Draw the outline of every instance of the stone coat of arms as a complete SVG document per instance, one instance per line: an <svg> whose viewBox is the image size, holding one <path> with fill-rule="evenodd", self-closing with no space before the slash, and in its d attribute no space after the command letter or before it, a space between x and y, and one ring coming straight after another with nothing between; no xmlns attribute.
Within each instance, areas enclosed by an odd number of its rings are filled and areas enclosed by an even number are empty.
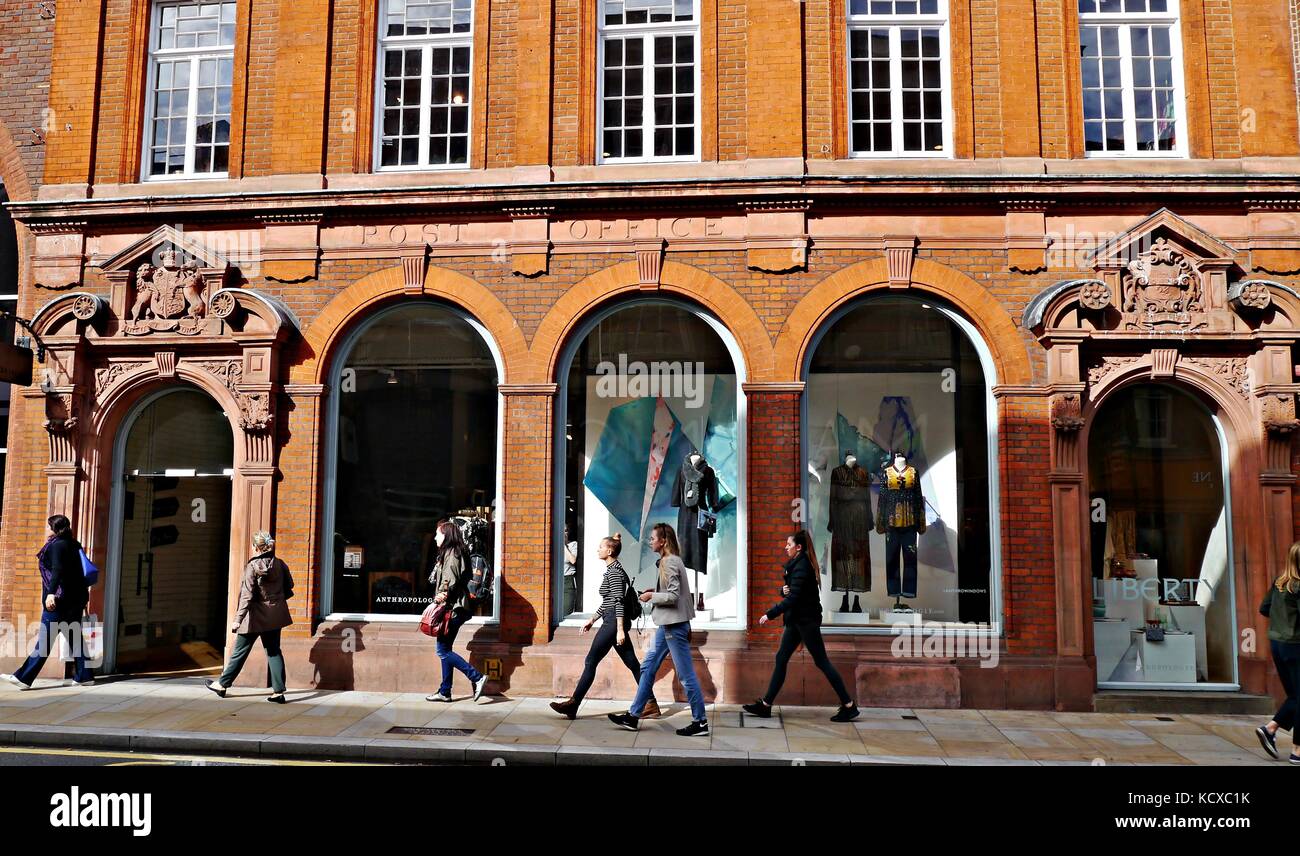
<svg viewBox="0 0 1300 856"><path fill-rule="evenodd" d="M1195 267L1175 245L1162 237L1155 240L1149 251L1127 265L1123 279L1124 311L1134 316L1137 325L1149 329L1164 325L1195 326L1191 316L1204 312L1200 276Z"/></svg>
<svg viewBox="0 0 1300 856"><path fill-rule="evenodd" d="M203 278L197 263L192 260L181 263L175 250L167 249L159 255L160 267L146 262L137 269L135 280L135 300L122 327L125 335L144 335L152 332L176 331L183 335L194 335L201 332L207 309L203 294Z"/></svg>

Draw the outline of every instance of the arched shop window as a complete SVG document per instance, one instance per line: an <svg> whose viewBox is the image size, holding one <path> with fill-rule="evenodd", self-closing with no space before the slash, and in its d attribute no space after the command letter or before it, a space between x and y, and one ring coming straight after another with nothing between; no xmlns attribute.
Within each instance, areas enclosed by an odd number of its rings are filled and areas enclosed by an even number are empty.
<svg viewBox="0 0 1300 856"><path fill-rule="evenodd" d="M560 487L557 491L556 615L559 620L588 616L602 605L598 590L606 566L595 554L601 538L618 532L624 542L620 561L639 589L655 587L656 557L648 548L651 526L667 521L677 531L693 594L704 599L695 624L736 625L744 615L744 582L739 571L745 550L741 441L744 408L739 393L738 350L720 323L696 309L663 299L623 303L595 317L566 350L557 423L565 427L557 438ZM714 517L712 536L700 530L701 517Z"/></svg>
<svg viewBox="0 0 1300 856"><path fill-rule="evenodd" d="M807 515L823 576L821 588L826 627L888 629L900 621L997 623L996 535L989 510L996 508L996 424L989 383L993 375L988 355L970 323L938 303L907 297L870 297L841 311L814 343L807 368L804 494L808 502ZM901 471L896 467L896 452L905 457Z"/></svg>
<svg viewBox="0 0 1300 856"><path fill-rule="evenodd" d="M1088 443L1094 640L1099 684L1232 684L1236 682L1236 663L1227 476L1220 433L1208 409L1188 393L1168 385L1144 384L1123 388L1103 401L1094 417Z"/></svg>
<svg viewBox="0 0 1300 856"><path fill-rule="evenodd" d="M435 528L442 519L453 519L467 537L471 551L497 567L495 504L498 493L498 364L481 327L456 310L430 302L400 304L373 317L343 343L331 383L324 554L332 560L326 602L333 615L419 615L434 597L428 578L436 557ZM479 615L495 615L495 603L480 604Z"/></svg>

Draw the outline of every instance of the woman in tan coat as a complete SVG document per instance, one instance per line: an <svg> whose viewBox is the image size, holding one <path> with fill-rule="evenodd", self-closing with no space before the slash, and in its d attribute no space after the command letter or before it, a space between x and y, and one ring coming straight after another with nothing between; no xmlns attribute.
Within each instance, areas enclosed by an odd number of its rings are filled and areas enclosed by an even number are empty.
<svg viewBox="0 0 1300 856"><path fill-rule="evenodd" d="M272 681L273 693L267 700L277 703L285 703L286 679L285 665L280 646L281 630L293 622L286 601L293 596L293 581L287 566L274 555L274 540L267 532L259 531L253 537L254 556L246 565L242 577L239 601L231 632L237 634L233 652L220 678L207 681L207 687L222 698L237 678L255 642L260 638L266 652Z"/></svg>

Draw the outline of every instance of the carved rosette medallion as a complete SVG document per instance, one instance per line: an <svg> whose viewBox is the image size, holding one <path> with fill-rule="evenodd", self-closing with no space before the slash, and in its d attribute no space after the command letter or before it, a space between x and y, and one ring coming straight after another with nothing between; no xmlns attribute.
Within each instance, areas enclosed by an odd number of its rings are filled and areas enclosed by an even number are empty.
<svg viewBox="0 0 1300 856"><path fill-rule="evenodd" d="M94 318L99 310L100 304L92 295L84 294L76 298L72 303L71 310L73 316L79 320L88 321Z"/></svg>
<svg viewBox="0 0 1300 856"><path fill-rule="evenodd" d="M1112 295L1110 287L1106 283L1093 279L1082 286L1079 293L1079 303L1083 308L1094 311L1104 310L1112 304Z"/></svg>
<svg viewBox="0 0 1300 856"><path fill-rule="evenodd" d="M234 294L224 290L216 293L213 297L208 307L212 317L224 320L230 318L238 308L238 302Z"/></svg>

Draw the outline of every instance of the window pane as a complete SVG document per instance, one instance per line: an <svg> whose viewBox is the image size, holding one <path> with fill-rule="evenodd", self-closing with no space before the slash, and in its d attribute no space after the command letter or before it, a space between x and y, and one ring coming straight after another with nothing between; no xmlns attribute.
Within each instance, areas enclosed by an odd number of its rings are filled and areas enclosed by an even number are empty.
<svg viewBox="0 0 1300 856"><path fill-rule="evenodd" d="M1203 683L1232 681L1237 648L1232 612L1232 574L1227 574L1210 586L1202 575L1202 567L1230 553L1224 524L1226 487L1221 476L1227 463L1212 417L1200 402L1175 387L1144 383L1115 392L1095 413L1087 450L1090 506L1106 510L1090 523L1092 598L1102 614L1093 619L1098 680L1113 682ZM1140 630L1149 618L1167 627L1166 649L1154 655ZM1150 585L1132 585L1147 579Z"/></svg>
<svg viewBox="0 0 1300 856"><path fill-rule="evenodd" d="M579 560L571 569L555 566L558 616L598 609L603 565L594 554L600 538L618 532L625 545L619 561L638 586L655 578L655 555L648 550L643 532L660 519L674 526L684 561L701 570L699 592L716 618L726 621L740 616L745 608L737 583L743 557L739 554L742 495L738 482L740 464L735 438L740 434L737 371L721 339L703 319L677 305L637 304L620 307L579 342L571 364L561 368L565 380L565 407L572 430L565 432L561 482L555 487L569 513L556 526L568 526ZM679 482L693 444L681 426L698 425L693 441L710 466L717 486L717 534L709 540L699 532L696 509L669 505L674 484ZM648 385L620 383L612 393L600 378L619 365L651 367L655 374ZM651 438L657 433L665 439L663 462L647 483ZM660 365L685 367L698 393L692 398L679 373L675 384ZM652 383L656 393L645 394Z"/></svg>
<svg viewBox="0 0 1300 856"><path fill-rule="evenodd" d="M328 560L333 575L336 611L418 615L434 597L428 575L434 564L435 524L450 516L469 537L469 550L495 566L492 517L497 469L497 373L490 353L479 334L459 315L437 305L419 303L376 316L343 358L343 367L354 380L338 396L335 456L334 531L341 533Z"/></svg>
<svg viewBox="0 0 1300 856"><path fill-rule="evenodd" d="M988 387L974 345L964 332L928 301L879 296L858 302L827 329L811 357L804 397L807 409L808 524L825 577L820 588L824 623L839 626L888 626L883 615L899 598L932 622L988 622L991 616L989 469L990 443L986 433ZM892 463L890 452L900 449L927 510L927 532L920 534L904 501L914 498L895 477L890 484L886 467ZM915 576L884 560L887 541L913 552L918 568ZM936 395L932 378L941 372L952 380L957 394ZM947 581L927 586L925 579Z"/></svg>

